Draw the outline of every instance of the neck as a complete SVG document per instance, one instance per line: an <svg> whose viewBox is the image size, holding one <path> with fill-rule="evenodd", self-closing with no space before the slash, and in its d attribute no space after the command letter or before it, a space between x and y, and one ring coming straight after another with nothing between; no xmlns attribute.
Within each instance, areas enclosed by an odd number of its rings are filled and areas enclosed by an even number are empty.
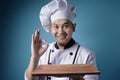
<svg viewBox="0 0 120 80"><path fill-rule="evenodd" d="M64 50L65 49L65 45L59 44L57 44L58 48Z"/></svg>
<svg viewBox="0 0 120 80"><path fill-rule="evenodd" d="M55 46L57 49L64 49L62 50L69 48L76 43L75 42L71 37L71 40L66 44L60 44L56 43Z"/></svg>

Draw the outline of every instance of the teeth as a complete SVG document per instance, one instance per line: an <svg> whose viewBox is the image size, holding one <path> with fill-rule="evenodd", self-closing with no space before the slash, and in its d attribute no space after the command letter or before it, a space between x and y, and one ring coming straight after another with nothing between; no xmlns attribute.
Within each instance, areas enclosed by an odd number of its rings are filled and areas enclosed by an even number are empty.
<svg viewBox="0 0 120 80"><path fill-rule="evenodd" d="M57 36L60 38L65 38L65 36Z"/></svg>

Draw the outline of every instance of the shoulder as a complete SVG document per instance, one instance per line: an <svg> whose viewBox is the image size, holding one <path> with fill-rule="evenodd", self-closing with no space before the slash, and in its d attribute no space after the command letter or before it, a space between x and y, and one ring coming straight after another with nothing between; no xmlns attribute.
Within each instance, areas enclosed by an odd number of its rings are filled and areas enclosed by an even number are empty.
<svg viewBox="0 0 120 80"><path fill-rule="evenodd" d="M84 55L94 55L94 52L88 48L84 46L79 44L80 43L75 43L80 45L79 49L79 53L83 54Z"/></svg>

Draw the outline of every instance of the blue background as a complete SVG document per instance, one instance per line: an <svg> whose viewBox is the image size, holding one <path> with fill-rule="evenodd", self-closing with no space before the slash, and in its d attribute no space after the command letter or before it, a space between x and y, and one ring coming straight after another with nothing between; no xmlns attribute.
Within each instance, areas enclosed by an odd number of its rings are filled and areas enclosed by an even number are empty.
<svg viewBox="0 0 120 80"><path fill-rule="evenodd" d="M120 1L118 0L67 0L77 6L77 16L75 20L77 27L76 31L73 36L76 41L90 49L95 52L97 58L97 62L98 68L101 72L100 76L100 80L119 80L120 62L120 10ZM24 72L29 62L31 51L30 53L31 36L34 32L36 29L40 28L41 30L41 37L46 39L49 42L55 41L54 40L51 34L45 32L41 26L41 24L39 18L39 12L42 6L46 4L52 0L1 0L0 5L0 12L1 16L0 19L1 23L0 28L0 43L1 41L0 48L0 74L1 72L0 79L3 80L24 80Z"/></svg>

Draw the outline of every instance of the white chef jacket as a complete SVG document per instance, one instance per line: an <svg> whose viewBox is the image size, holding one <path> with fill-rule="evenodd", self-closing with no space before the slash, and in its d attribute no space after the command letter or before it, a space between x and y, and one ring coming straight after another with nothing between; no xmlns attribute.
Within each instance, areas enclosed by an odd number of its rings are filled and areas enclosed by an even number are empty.
<svg viewBox="0 0 120 80"><path fill-rule="evenodd" d="M73 41L75 40L69 40L71 41L67 44L69 44L66 49L62 50L58 49L57 50L56 43L54 42L50 44L49 45L48 49L47 50L40 58L39 63L38 65L45 64L93 64L97 69L96 64L96 59L95 54L88 49L80 45L76 42ZM38 80L48 80L46 79L51 80L69 80L69 78L67 77L54 77L51 76L47 77L38 77ZM98 75L85 75L84 78L86 80L98 80ZM26 75L25 76L25 80L27 80Z"/></svg>

